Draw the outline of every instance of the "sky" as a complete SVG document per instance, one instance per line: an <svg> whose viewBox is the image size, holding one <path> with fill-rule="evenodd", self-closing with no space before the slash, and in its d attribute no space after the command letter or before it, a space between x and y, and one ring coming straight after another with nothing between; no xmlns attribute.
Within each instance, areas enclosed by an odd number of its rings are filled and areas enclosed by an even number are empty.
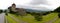
<svg viewBox="0 0 60 23"><path fill-rule="evenodd" d="M46 8L52 10L56 9L59 5L60 7L60 0L0 0L0 9L6 9L10 6L12 5L10 4L16 3L14 4L18 5L22 6L20 5L24 6L28 6L29 8L32 7L34 9L38 9L39 11L40 8L44 8L42 9Z"/></svg>

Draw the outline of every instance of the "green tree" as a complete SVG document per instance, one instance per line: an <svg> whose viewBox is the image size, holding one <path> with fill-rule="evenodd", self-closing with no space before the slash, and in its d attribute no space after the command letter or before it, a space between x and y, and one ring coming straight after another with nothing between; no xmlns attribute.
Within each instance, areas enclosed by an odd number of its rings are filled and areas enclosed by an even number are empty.
<svg viewBox="0 0 60 23"><path fill-rule="evenodd" d="M60 14L60 5L58 8L53 11L55 12L59 12Z"/></svg>
<svg viewBox="0 0 60 23"><path fill-rule="evenodd" d="M60 5L58 8L54 10L54 12L58 12L58 16L60 19Z"/></svg>
<svg viewBox="0 0 60 23"><path fill-rule="evenodd" d="M9 16L8 15L8 10L6 10L8 9L4 10L5 15Z"/></svg>
<svg viewBox="0 0 60 23"><path fill-rule="evenodd" d="M4 12L2 11L4 10L0 10L0 13Z"/></svg>
<svg viewBox="0 0 60 23"><path fill-rule="evenodd" d="M35 20L40 21L42 20L42 14L38 13L34 13L34 15L33 15L35 18Z"/></svg>

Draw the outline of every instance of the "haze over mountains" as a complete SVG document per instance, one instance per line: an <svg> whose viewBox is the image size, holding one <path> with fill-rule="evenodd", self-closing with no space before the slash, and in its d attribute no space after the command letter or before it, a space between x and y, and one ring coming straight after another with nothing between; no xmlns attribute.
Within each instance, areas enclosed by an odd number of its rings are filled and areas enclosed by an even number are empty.
<svg viewBox="0 0 60 23"><path fill-rule="evenodd" d="M33 10L44 11L53 11L45 7L36 7L26 6L18 5L15 7L20 8L28 9L31 10L29 9Z"/></svg>

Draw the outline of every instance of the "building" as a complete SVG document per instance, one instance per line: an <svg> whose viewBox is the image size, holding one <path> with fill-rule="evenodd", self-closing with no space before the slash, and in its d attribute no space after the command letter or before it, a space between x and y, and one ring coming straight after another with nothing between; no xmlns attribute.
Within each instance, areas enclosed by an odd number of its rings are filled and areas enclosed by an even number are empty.
<svg viewBox="0 0 60 23"><path fill-rule="evenodd" d="M13 2L12 6L11 6L7 8L11 10L11 11L19 13L21 15L26 15L26 13L24 9L22 8L16 8L16 4L14 3Z"/></svg>

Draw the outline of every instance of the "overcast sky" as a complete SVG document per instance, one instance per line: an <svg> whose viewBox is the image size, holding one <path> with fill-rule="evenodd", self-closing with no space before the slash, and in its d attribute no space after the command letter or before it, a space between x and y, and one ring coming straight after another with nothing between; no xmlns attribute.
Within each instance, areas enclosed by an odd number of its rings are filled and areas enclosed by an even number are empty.
<svg viewBox="0 0 60 23"><path fill-rule="evenodd" d="M52 10L56 9L60 4L60 1L59 3L60 0L4 0L0 0L0 9L6 9L10 6L11 6L12 3L15 3L16 5L20 5L32 7L39 9L37 8L46 8Z"/></svg>

